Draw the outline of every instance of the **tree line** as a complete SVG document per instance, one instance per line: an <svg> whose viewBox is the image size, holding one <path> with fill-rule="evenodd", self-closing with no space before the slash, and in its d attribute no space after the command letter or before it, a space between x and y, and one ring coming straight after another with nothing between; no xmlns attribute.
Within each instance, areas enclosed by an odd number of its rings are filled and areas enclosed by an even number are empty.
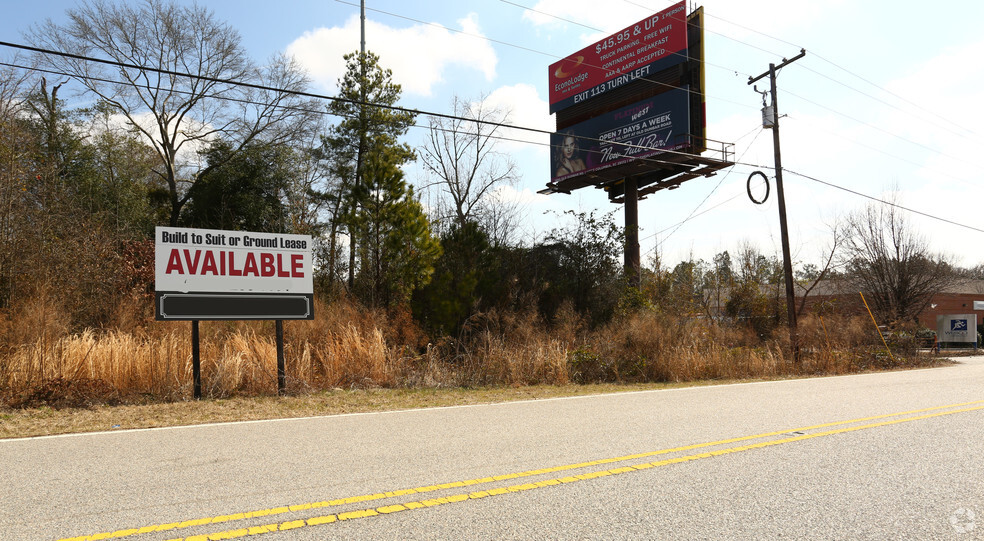
<svg viewBox="0 0 984 541"><path fill-rule="evenodd" d="M781 263L751 247L665 268L657 257L649 262L639 291L626 286L620 262L624 232L610 214L568 212L566 223L532 244L517 241L518 212L496 195L497 189L518 180L517 166L496 144L508 112L457 97L452 104L454 116L430 119L425 140L417 149L404 142L418 116L398 107L402 90L378 56L370 52L347 54L337 98L326 104L303 96L310 81L293 59L279 55L260 64L248 57L237 32L204 7L152 0L136 3L95 0L70 10L67 23L44 22L26 33L35 47L112 60L114 65L43 53L25 59L35 70L4 69L0 74L0 304L8 320L39 306L65 313L66 330L117 325L124 299L146 299L153 288L153 227L159 225L308 234L316 238L316 289L328 300L346 294L370 308L411 315L420 326L437 335L461 335L476 315L497 310L536 310L546 324L560 311L572 310L597 326L626 311L643 308L699 317L712 314L752 326L760 336L768 336L785 318ZM797 278L807 295L820 281L841 278L872 293L876 310L891 320L909 320L959 273L946 256L932 253L894 208L868 207L836 229L825 267L804 266ZM427 208L404 175L404 166L419 159L429 175ZM69 107L64 94L77 88L93 105Z"/></svg>

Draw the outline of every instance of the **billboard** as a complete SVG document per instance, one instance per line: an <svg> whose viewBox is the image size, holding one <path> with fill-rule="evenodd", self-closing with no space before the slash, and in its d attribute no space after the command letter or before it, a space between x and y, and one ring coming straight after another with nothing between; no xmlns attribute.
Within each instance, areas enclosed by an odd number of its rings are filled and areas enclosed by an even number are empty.
<svg viewBox="0 0 984 541"><path fill-rule="evenodd" d="M690 141L689 89L685 87L666 92L634 104L595 117L552 135L551 177L554 183L570 178L624 164L632 161L688 146Z"/></svg>
<svg viewBox="0 0 984 541"><path fill-rule="evenodd" d="M691 72L689 78L692 92L691 97L691 133L695 135L694 145L690 152L700 155L707 149L706 128L706 102L705 83L706 79L705 66L704 29L704 11L702 5L688 16L688 53Z"/></svg>
<svg viewBox="0 0 984 541"><path fill-rule="evenodd" d="M553 113L584 101L676 64L687 60L687 27L685 2L682 1L550 65L549 70L549 112Z"/></svg>
<svg viewBox="0 0 984 541"><path fill-rule="evenodd" d="M312 237L300 235L167 227L157 227L155 231L155 284L157 303L155 312L157 320L264 319L313 319L313 278Z"/></svg>

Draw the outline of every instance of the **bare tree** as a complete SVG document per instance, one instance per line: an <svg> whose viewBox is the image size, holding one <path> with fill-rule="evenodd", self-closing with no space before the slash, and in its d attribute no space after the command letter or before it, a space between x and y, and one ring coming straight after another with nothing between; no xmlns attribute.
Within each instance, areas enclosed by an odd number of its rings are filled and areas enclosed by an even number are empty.
<svg viewBox="0 0 984 541"><path fill-rule="evenodd" d="M951 262L945 255L932 253L926 240L915 232L895 205L872 205L848 217L846 225L844 244L848 279L866 295L868 302L874 310L891 321L913 321L930 301L931 297L953 283L955 276Z"/></svg>
<svg viewBox="0 0 984 541"><path fill-rule="evenodd" d="M825 260L822 269L811 264L806 265L799 274L800 281L794 285L803 291L797 311L797 316L802 316L807 305L808 297L815 288L832 274L836 272L838 264L837 260L844 242L844 230L837 222L830 226L831 232L831 242L825 253Z"/></svg>
<svg viewBox="0 0 984 541"><path fill-rule="evenodd" d="M188 189L202 171L193 151L220 137L241 149L258 138L268 143L288 142L297 131L307 128L315 108L306 105L293 91L305 89L308 78L293 61L283 56L274 58L266 66L256 67L247 56L237 31L215 18L212 12L195 4L187 6L161 0L145 0L139 3L120 2L116 4L102 0L83 0L79 7L68 11L69 22L61 26L50 20L30 30L29 39L36 47L119 62L119 66L92 62L73 57L45 54L38 56L38 65L70 75L124 116L131 125L149 140L162 162L158 173L168 186L171 206L170 223L176 226L181 209L188 199ZM278 90L243 86L239 83L248 83Z"/></svg>
<svg viewBox="0 0 984 541"><path fill-rule="evenodd" d="M475 221L487 228L510 223L507 202L500 197L495 197L494 191L501 186L514 184L518 177L517 167L512 159L497 148L509 112L487 105L485 97L474 103L455 97L451 105L456 118L431 118L428 138L421 150L424 167L435 180L430 186L439 186L447 200L440 219L462 226L469 221Z"/></svg>
<svg viewBox="0 0 984 541"><path fill-rule="evenodd" d="M26 84L25 73L12 68L0 67L0 307L7 307L15 274L13 265L17 260L17 254L23 251L24 244L19 241L19 215L22 211L23 203L22 192L31 169L29 156L37 150L30 128L18 119L26 107L26 102L23 98ZM16 58L11 63L17 63Z"/></svg>

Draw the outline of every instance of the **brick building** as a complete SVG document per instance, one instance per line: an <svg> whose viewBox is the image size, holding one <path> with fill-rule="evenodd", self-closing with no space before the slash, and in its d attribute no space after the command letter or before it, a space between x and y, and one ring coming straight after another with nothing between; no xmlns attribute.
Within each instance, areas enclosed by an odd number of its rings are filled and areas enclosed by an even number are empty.
<svg viewBox="0 0 984 541"><path fill-rule="evenodd" d="M938 315L976 314L978 325L984 324L984 280L966 280L954 284L945 290L933 296L927 305L917 316L918 326L936 330L936 319ZM827 280L819 284L807 296L804 313L827 310L850 314L861 314L866 313L860 294L856 291L848 291L849 287L844 282L836 280ZM805 290L797 285L797 308L799 308Z"/></svg>

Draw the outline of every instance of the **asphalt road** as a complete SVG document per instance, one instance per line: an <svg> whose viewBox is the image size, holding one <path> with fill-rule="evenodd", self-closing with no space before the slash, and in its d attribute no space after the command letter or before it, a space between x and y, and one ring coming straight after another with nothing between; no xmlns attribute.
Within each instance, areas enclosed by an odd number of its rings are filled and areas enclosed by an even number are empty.
<svg viewBox="0 0 984 541"><path fill-rule="evenodd" d="M925 370L645 392L481 406L0 441L0 540L125 539L136 541L183 539L663 539L984 539L984 356L954 366Z"/></svg>

